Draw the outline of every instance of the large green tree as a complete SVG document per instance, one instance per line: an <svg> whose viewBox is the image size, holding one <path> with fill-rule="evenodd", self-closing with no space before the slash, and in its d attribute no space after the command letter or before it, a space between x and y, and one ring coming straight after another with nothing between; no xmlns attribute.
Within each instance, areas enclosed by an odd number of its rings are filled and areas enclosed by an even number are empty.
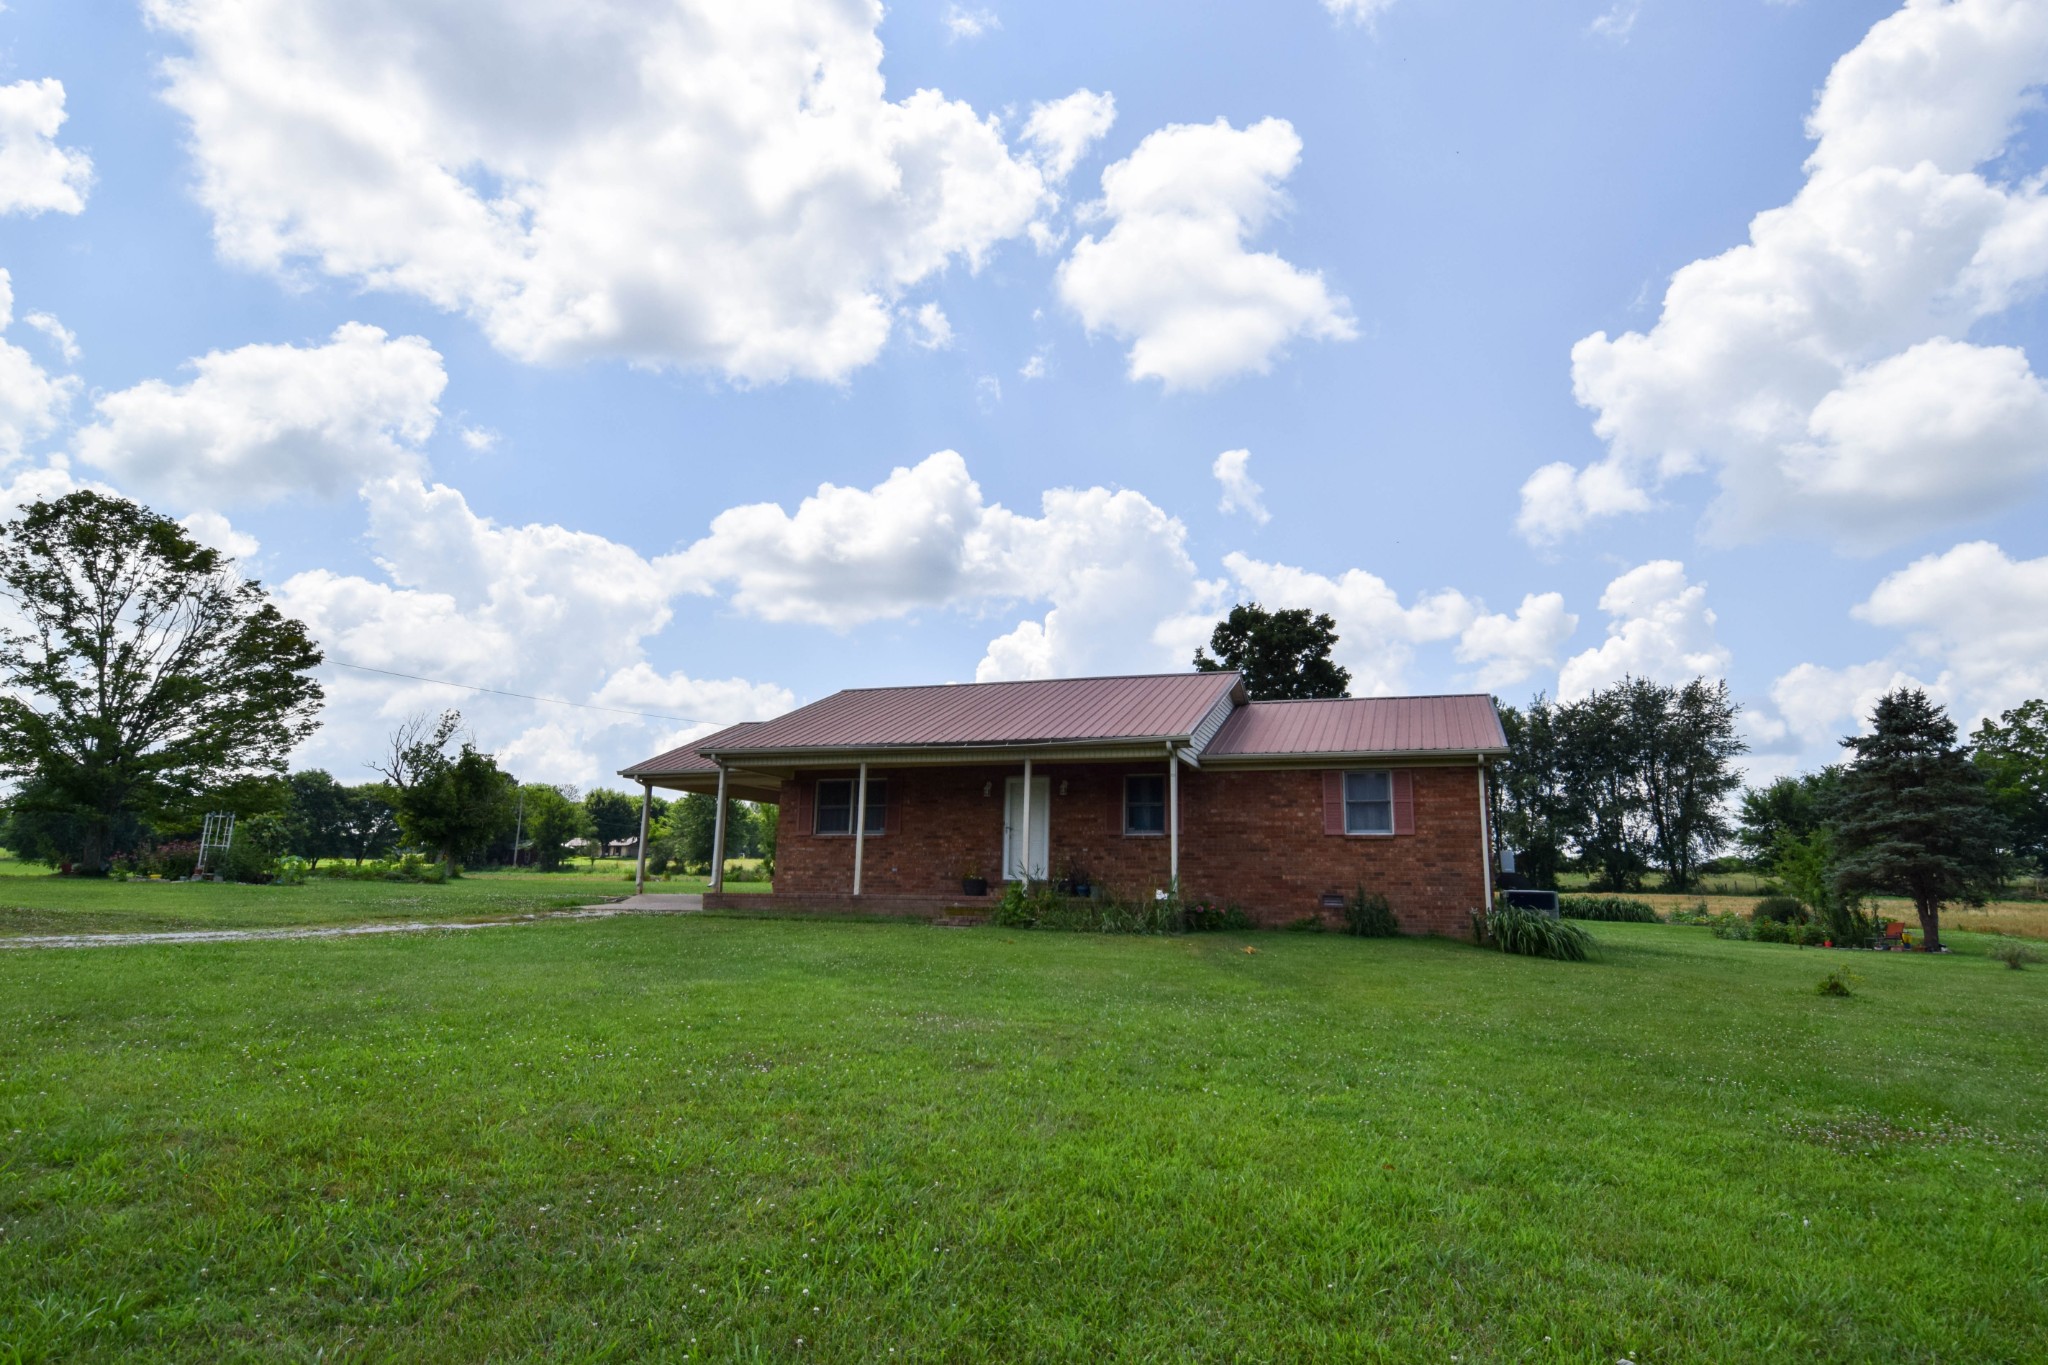
<svg viewBox="0 0 2048 1365"><path fill-rule="evenodd" d="M1881 698L1873 712L1871 733L1842 740L1853 756L1844 771L1833 813L1834 879L1842 894L1887 893L1912 900L1928 951L1939 949L1939 911L1946 902L1981 903L2004 875L2004 825L1992 807L1983 775L1956 741L1957 729L1944 710L1917 688L1902 688Z"/></svg>
<svg viewBox="0 0 2048 1365"><path fill-rule="evenodd" d="M1567 785L1560 750L1559 707L1539 693L1525 711L1507 705L1498 707L1510 753L1499 766L1489 787L1497 814L1497 826L1502 843L1515 853L1516 874L1537 888L1555 889L1578 823L1574 796Z"/></svg>
<svg viewBox="0 0 2048 1365"><path fill-rule="evenodd" d="M592 821L585 807L560 788L543 784L527 784L522 789L525 835L537 864L544 871L557 871L567 859L569 840L592 835Z"/></svg>
<svg viewBox="0 0 2048 1365"><path fill-rule="evenodd" d="M639 831L641 803L639 799L611 789L594 788L583 796L583 806L589 817L596 842L600 848L618 839L636 837Z"/></svg>
<svg viewBox="0 0 2048 1365"><path fill-rule="evenodd" d="M290 797L285 819L289 850L316 866L323 859L345 857L351 850L357 813L350 791L324 770L314 769L293 773L289 779Z"/></svg>
<svg viewBox="0 0 2048 1365"><path fill-rule="evenodd" d="M2013 855L2036 873L2048 872L2048 701L2036 698L2005 712L1995 721L1986 718L1972 735L1973 761L1984 775L1992 803L2006 821Z"/></svg>
<svg viewBox="0 0 2048 1365"><path fill-rule="evenodd" d="M280 614L259 583L242 578L225 555L194 540L178 523L127 500L85 491L31 504L0 529L0 593L13 602L14 618L0 632L0 774L33 787L46 808L69 813L82 866L97 871L117 850L118 834L134 823L190 804L202 791L241 779L281 773L291 750L314 730L323 691L310 673L322 657L301 623Z"/></svg>
<svg viewBox="0 0 2048 1365"><path fill-rule="evenodd" d="M1735 837L1745 856L1758 866L1769 866L1786 840L1804 841L1826 825L1841 780L1841 766L1830 765L1815 772L1782 776L1763 786L1745 789L1740 798Z"/></svg>
<svg viewBox="0 0 2048 1365"><path fill-rule="evenodd" d="M1329 657L1338 639L1333 618L1301 608L1268 612L1256 603L1238 605L1213 629L1209 645L1215 657L1198 648L1193 660L1195 669L1207 672L1233 670L1243 673L1248 694L1257 700L1345 697L1351 675Z"/></svg>
<svg viewBox="0 0 2048 1365"><path fill-rule="evenodd" d="M1727 813L1727 799L1741 784L1732 764L1748 747L1735 728L1739 707L1730 697L1726 683L1697 678L1679 687L1633 678L1623 683L1633 753L1656 860L1665 871L1667 890L1690 890L1699 865L1727 840L1733 829Z"/></svg>
<svg viewBox="0 0 2048 1365"><path fill-rule="evenodd" d="M461 715L450 710L432 721L418 716L403 723L392 735L385 755L371 764L391 786L399 826L406 839L420 848L434 850L453 872L461 859L514 830L517 792L514 778L500 770L492 757L477 750L468 738L459 738Z"/></svg>

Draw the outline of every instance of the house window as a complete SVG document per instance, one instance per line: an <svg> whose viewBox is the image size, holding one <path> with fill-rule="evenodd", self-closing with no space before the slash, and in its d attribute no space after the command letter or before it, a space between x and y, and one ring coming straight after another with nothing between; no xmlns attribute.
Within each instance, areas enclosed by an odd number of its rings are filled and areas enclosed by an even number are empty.
<svg viewBox="0 0 2048 1365"><path fill-rule="evenodd" d="M1392 774L1387 770L1350 771L1344 774L1344 822L1346 834L1386 835L1394 833Z"/></svg>
<svg viewBox="0 0 2048 1365"><path fill-rule="evenodd" d="M817 783L814 830L819 835L851 835L853 828L855 807L858 795L858 782L853 779L822 779ZM888 782L884 779L870 779L867 785L866 821L865 832L867 836L883 835L886 824Z"/></svg>
<svg viewBox="0 0 2048 1365"><path fill-rule="evenodd" d="M1130 776L1125 779L1125 834L1163 834L1166 829L1166 778L1162 776Z"/></svg>

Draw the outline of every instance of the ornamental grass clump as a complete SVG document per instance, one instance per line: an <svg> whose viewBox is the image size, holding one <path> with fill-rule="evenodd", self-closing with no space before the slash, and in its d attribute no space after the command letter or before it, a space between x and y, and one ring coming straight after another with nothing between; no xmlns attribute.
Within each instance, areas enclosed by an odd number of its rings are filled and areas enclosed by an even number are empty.
<svg viewBox="0 0 2048 1365"><path fill-rule="evenodd" d="M1472 916L1475 942L1493 946L1506 953L1571 961L1585 961L1590 955L1593 941L1590 935L1576 924L1521 907L1501 905L1484 912L1475 911Z"/></svg>
<svg viewBox="0 0 2048 1365"><path fill-rule="evenodd" d="M1628 898L1611 896L1576 896L1566 895L1559 898L1559 912L1563 918L1599 922L1660 923L1660 918L1654 909L1645 902Z"/></svg>

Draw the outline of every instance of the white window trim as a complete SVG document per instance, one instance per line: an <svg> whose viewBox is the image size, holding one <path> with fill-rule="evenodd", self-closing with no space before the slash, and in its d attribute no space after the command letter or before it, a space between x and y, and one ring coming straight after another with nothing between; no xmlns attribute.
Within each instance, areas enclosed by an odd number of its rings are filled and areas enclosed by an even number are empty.
<svg viewBox="0 0 2048 1365"><path fill-rule="evenodd" d="M858 801L858 778L820 778L814 784L812 794L812 837L831 839L842 838L851 840L854 836L853 828ZM849 784L848 827L845 831L823 831L818 827L824 803L819 797L819 791L825 784L843 782ZM870 777L869 782L869 815L871 819L878 810L882 813L882 828L868 830L864 838L871 839L884 837L887 829L887 806L886 792L888 779ZM884 799L878 803L875 799L877 787L883 789Z"/></svg>
<svg viewBox="0 0 2048 1365"><path fill-rule="evenodd" d="M1342 770L1339 794L1344 826L1344 836L1348 838L1378 839L1395 837L1397 830L1396 800L1394 786L1394 769L1359 768ZM1348 778L1354 774L1384 773L1387 778L1387 828L1383 830L1352 830L1350 823L1352 803L1348 796Z"/></svg>
<svg viewBox="0 0 2048 1365"><path fill-rule="evenodd" d="M1167 837L1165 826L1168 816L1168 806L1165 774L1124 774L1122 785L1123 836L1128 838L1150 839ZM1132 828L1130 822L1131 801L1130 796L1130 784L1135 780L1155 780L1161 783L1159 807L1161 811L1161 828L1157 830L1141 830Z"/></svg>

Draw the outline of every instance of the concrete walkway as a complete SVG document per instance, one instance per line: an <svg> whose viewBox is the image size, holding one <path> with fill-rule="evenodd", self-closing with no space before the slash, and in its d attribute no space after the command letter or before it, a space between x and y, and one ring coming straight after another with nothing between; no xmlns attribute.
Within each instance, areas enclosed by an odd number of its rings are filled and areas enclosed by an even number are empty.
<svg viewBox="0 0 2048 1365"><path fill-rule="evenodd" d="M385 922L340 926L233 930L152 931L0 937L0 949L113 947L117 946L194 943L220 943L337 938L343 937L483 929L530 924L543 921L602 919L641 914L684 913L701 911L701 895L643 895L607 905L475 921Z"/></svg>

